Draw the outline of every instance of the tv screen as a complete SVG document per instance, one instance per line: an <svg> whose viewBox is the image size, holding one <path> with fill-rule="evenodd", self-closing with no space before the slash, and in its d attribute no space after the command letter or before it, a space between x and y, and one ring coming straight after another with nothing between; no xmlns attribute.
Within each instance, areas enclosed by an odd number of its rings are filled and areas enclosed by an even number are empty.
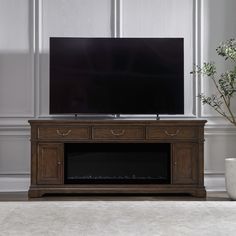
<svg viewBox="0 0 236 236"><path fill-rule="evenodd" d="M184 67L183 44L183 38L65 38L55 38L50 38L50 114L184 114Z"/></svg>

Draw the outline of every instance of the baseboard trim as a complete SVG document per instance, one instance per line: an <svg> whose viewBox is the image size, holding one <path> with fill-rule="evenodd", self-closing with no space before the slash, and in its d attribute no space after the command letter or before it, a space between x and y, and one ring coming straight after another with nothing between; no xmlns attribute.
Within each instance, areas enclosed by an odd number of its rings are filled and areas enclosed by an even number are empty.
<svg viewBox="0 0 236 236"><path fill-rule="evenodd" d="M30 178L29 176L25 176L19 175L21 176L14 176L11 175L7 176L0 176L0 192L23 192L28 191L30 184Z"/></svg>
<svg viewBox="0 0 236 236"><path fill-rule="evenodd" d="M204 181L207 193L208 192L215 191L217 192L226 191L225 182L225 176L224 174L220 174L206 173L204 177Z"/></svg>
<svg viewBox="0 0 236 236"><path fill-rule="evenodd" d="M23 192L28 191L30 184L30 177L27 175L18 175L20 176L14 175L8 175L10 176L4 175L6 176L0 176L0 192ZM225 179L224 174L214 174L210 173L212 174L205 174L205 184L206 190L207 192L216 191L216 192L220 191L226 191L225 186Z"/></svg>

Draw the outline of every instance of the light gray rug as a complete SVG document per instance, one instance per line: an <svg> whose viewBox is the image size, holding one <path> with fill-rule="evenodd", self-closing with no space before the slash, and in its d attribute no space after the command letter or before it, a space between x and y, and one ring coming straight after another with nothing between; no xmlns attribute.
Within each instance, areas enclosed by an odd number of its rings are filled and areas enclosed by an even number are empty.
<svg viewBox="0 0 236 236"><path fill-rule="evenodd" d="M160 236L193 236L203 236L207 235L218 236L236 236L236 202L212 202L166 201L68 201L57 201L55 202L0 202L0 236L6 236L10 235L25 236L63 235L70 236Z"/></svg>

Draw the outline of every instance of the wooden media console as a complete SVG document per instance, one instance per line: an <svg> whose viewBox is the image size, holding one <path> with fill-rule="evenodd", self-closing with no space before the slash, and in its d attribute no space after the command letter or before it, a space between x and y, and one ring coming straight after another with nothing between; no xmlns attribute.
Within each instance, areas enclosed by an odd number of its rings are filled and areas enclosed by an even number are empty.
<svg viewBox="0 0 236 236"><path fill-rule="evenodd" d="M74 194L132 194L190 194L197 197L205 197L206 193L204 185L204 126L207 121L201 120L93 120L67 119L69 120L51 119L53 120L30 120L31 130L31 183L29 191L29 197L40 197L46 194L58 194L63 193ZM128 144L129 149L135 154L136 152L131 147L139 147L131 144L140 144L148 154L148 147L152 147L152 154L156 144L157 151L156 158L158 158L159 152L164 161L165 155L168 157L167 165L167 171L163 172L163 176L168 175L163 182L158 179L159 174L157 174L153 181L143 181L135 177L123 177L129 179L120 181L106 181L106 177L96 177L93 182L93 177L84 177L80 184L79 179L74 183L68 183L66 156L67 147L74 143L76 149L76 144L84 150L83 144L89 149L96 147L98 151L91 154L96 157L95 153L99 153L99 145L112 147L117 144L119 149L123 147L122 144ZM145 164L145 154L138 159L148 172L148 165ZM155 153L153 158L146 157L152 163L155 159ZM152 169L152 175L155 176L155 165ZM112 150L112 155L116 154L116 150ZM82 164L88 169L88 164ZM162 171L158 169L158 161L157 164L157 171ZM124 167L123 161L120 165ZM167 154L162 154L164 150Z"/></svg>

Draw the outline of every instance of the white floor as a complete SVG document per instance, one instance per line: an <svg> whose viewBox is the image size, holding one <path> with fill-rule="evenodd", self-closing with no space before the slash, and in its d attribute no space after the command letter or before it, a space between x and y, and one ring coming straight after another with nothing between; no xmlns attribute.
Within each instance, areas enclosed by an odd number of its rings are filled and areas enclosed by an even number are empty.
<svg viewBox="0 0 236 236"><path fill-rule="evenodd" d="M192 236L190 235L202 236L206 235L219 236L236 235L236 202L230 201L53 201L25 202L0 202L0 236L10 235L33 236L52 235L67 235L71 236L75 235L82 236L133 236Z"/></svg>

